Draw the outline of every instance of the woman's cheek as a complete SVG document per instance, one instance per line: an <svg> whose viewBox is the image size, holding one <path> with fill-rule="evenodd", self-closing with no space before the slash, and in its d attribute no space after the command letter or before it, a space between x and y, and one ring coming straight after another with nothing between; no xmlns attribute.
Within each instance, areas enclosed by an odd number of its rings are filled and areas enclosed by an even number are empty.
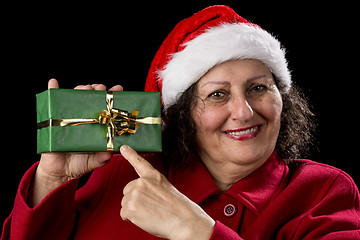
<svg viewBox="0 0 360 240"><path fill-rule="evenodd" d="M198 111L198 112L195 116L195 118L196 128L200 130L214 132L212 131L216 131L221 128L221 126L225 123L226 119L226 115L225 111L218 108L209 107Z"/></svg>
<svg viewBox="0 0 360 240"><path fill-rule="evenodd" d="M278 121L280 124L280 120L282 109L282 99L280 94L277 90L269 94L259 102L259 104L256 109L256 111L264 117L269 122L274 122L276 126Z"/></svg>

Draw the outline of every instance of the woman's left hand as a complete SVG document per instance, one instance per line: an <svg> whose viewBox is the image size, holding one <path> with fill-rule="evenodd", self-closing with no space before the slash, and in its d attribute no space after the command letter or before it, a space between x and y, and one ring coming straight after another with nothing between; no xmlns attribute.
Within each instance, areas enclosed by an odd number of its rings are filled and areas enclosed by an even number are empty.
<svg viewBox="0 0 360 240"><path fill-rule="evenodd" d="M124 196L121 203L122 207L120 213L122 219L130 221L139 227L153 235L173 240L182 239L209 239L213 231L215 221L201 208L181 193L158 171L147 161L136 153L137 152L124 144L120 150L122 155L127 159L134 168L139 176L139 178L130 182L123 190Z"/></svg>

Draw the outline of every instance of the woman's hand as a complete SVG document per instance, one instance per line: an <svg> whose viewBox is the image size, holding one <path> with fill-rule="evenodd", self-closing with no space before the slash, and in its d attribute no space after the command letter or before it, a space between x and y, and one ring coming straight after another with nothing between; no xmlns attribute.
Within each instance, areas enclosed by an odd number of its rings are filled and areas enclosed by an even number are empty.
<svg viewBox="0 0 360 240"><path fill-rule="evenodd" d="M123 145L120 150L122 155L127 159L134 168L138 174L139 178L129 183L123 190L124 196L121 203L122 208L120 214L123 219L130 221L144 230L156 236L174 240L177 239L209 239L212 233L215 221L210 217L196 204L190 200L176 189L167 179L148 162L128 146Z"/></svg>
<svg viewBox="0 0 360 240"><path fill-rule="evenodd" d="M79 178L83 175L95 169L103 166L107 164L112 156L112 153L108 152L97 152L93 154L53 153L47 153L41 154L40 162L37 169L28 200L29 205L35 206L48 194L57 187L69 180ZM106 90L105 86L101 84L93 84L91 85L80 85L74 88L76 89L91 90ZM48 88L59 88L58 80L52 79L48 83ZM108 90L115 91L121 91L124 89L119 85L117 85Z"/></svg>

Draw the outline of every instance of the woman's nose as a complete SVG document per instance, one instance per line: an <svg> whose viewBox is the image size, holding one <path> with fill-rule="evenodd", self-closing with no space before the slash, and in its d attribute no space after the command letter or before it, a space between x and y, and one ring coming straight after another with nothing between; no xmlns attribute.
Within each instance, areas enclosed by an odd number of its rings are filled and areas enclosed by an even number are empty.
<svg viewBox="0 0 360 240"><path fill-rule="evenodd" d="M238 98L233 99L230 105L231 117L232 120L239 121L243 123L246 123L252 119L254 113L252 108L245 97L236 97Z"/></svg>

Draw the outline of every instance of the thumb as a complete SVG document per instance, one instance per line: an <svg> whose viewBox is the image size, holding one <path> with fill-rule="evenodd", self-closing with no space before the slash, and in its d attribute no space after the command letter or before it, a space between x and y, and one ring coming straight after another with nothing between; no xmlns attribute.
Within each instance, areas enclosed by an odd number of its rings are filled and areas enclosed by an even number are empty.
<svg viewBox="0 0 360 240"><path fill-rule="evenodd" d="M140 156L137 152L130 147L126 145L122 145L124 146L121 146L120 151L124 158L128 160L128 162L132 165L139 176L140 177L152 177L157 170L146 160Z"/></svg>
<svg viewBox="0 0 360 240"><path fill-rule="evenodd" d="M108 162L109 163L112 156L112 153L108 152L97 152L94 154L90 155L88 166L89 166L89 170L91 171L97 168L105 166Z"/></svg>
<svg viewBox="0 0 360 240"><path fill-rule="evenodd" d="M59 84L57 80L53 78L49 80L48 83L48 89L57 88L59 88Z"/></svg>

